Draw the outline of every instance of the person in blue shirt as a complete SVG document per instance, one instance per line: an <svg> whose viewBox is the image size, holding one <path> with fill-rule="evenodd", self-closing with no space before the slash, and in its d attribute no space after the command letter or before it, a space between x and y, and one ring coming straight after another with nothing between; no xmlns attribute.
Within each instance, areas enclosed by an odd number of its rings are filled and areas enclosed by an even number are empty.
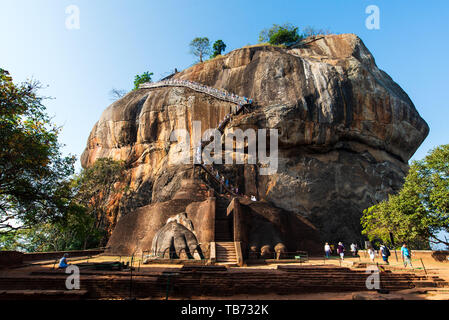
<svg viewBox="0 0 449 320"><path fill-rule="evenodd" d="M69 264L67 264L67 259L65 259L69 256L68 255L66 252L61 259L59 261L59 268L64 268L68 267Z"/></svg>
<svg viewBox="0 0 449 320"><path fill-rule="evenodd" d="M407 267L407 263L408 264L413 268L411 261L411 250L408 249L406 244L404 243L401 249L401 253L403 258L404 263L404 267Z"/></svg>

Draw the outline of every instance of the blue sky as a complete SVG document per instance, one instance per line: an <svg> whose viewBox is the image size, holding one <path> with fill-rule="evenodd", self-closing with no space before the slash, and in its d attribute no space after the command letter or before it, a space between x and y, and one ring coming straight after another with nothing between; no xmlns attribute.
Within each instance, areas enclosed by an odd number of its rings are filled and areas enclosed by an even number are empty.
<svg viewBox="0 0 449 320"><path fill-rule="evenodd" d="M379 67L388 73L410 96L422 116L431 128L429 136L412 159L421 159L432 147L448 143L449 93L448 83L449 67L448 51L449 0L422 1L334 0L295 1L235 0L220 1L172 0L161 1L83 0L0 0L0 67L9 70L17 82L33 77L50 86L41 93L55 98L46 104L56 123L62 126L61 142L65 144L64 152L81 156L91 129L103 110L111 103L109 92L112 88L132 89L134 76L147 70L154 72L155 81L176 67L180 70L191 65L195 60L189 53L188 44L195 36L206 36L213 41L221 38L227 45L227 51L257 42L259 31L276 23L290 22L301 27L310 25L319 28L327 28L336 33L354 33L361 37L374 56ZM377 5L380 10L380 30L368 30L365 26L367 5ZM68 16L65 11L68 5L76 5L80 10L80 30L67 30L65 23Z"/></svg>

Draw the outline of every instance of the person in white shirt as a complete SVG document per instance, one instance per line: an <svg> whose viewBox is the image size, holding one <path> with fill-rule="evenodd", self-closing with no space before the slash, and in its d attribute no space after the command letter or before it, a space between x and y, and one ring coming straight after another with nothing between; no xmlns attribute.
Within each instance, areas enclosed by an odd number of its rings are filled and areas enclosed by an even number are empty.
<svg viewBox="0 0 449 320"><path fill-rule="evenodd" d="M372 262L374 262L376 254L376 250L375 252L374 248L370 247L368 249L368 253L370 258Z"/></svg>
<svg viewBox="0 0 449 320"><path fill-rule="evenodd" d="M326 258L330 258L331 253L332 251L330 246L327 242L324 247L324 251L325 251Z"/></svg>
<svg viewBox="0 0 449 320"><path fill-rule="evenodd" d="M352 243L350 247L351 248L351 252L353 256L357 256L357 250L358 252L357 247L357 245L353 243Z"/></svg>

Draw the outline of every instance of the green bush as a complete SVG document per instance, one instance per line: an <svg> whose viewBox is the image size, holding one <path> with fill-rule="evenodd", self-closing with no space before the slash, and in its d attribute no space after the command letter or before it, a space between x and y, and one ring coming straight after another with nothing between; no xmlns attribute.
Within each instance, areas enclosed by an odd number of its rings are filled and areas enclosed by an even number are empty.
<svg viewBox="0 0 449 320"><path fill-rule="evenodd" d="M211 58L214 58L220 55L221 55L222 52L225 51L226 47L226 44L221 40L217 40L213 45L213 50L214 50L212 55Z"/></svg>
<svg viewBox="0 0 449 320"><path fill-rule="evenodd" d="M134 85L134 90L137 90L141 84L149 82L152 82L151 76L152 78L153 74L151 71L151 73L147 71L148 72L145 72L141 75L137 75L135 76Z"/></svg>
<svg viewBox="0 0 449 320"><path fill-rule="evenodd" d="M298 33L298 27L292 25L287 23L281 26L276 24L274 24L271 28L262 30L259 36L259 42L267 42L272 45L286 45L294 43L300 41L304 37Z"/></svg>

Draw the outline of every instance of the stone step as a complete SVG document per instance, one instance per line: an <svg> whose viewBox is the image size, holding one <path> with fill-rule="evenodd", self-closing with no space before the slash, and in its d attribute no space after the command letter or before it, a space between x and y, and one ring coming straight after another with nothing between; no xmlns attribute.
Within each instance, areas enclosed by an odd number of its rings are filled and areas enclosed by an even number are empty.
<svg viewBox="0 0 449 320"><path fill-rule="evenodd" d="M231 228L223 227L218 227L216 228L215 229L215 234L227 233L231 233Z"/></svg>
<svg viewBox="0 0 449 320"><path fill-rule="evenodd" d="M201 273L201 282L198 282L198 278L191 272L185 272L182 276L174 277L173 281L180 295L189 292L197 292L199 291L213 295L218 292L222 295L231 295L237 293L248 293L273 292L281 294L304 292L347 291L355 291L366 290L364 279L355 283L329 281L325 278L319 278L314 280L294 279L290 276L281 278L269 277L261 273L259 277L249 278L247 271L240 275L228 272L223 278L223 272L207 273ZM84 286L89 286L90 290L90 296L109 297L124 297L129 291L129 279L115 280L100 280L92 281L87 279L82 281ZM133 283L133 289L136 294L151 296L164 295L166 287L166 277L155 278L142 280L137 277ZM383 289L394 290L406 289L411 287L409 282L384 283L382 280L381 286ZM27 285L28 281L24 280L22 285ZM14 281L17 285L18 278Z"/></svg>
<svg viewBox="0 0 449 320"><path fill-rule="evenodd" d="M227 242L216 242L216 258L217 262L223 262L236 263L237 261L237 257L236 255L234 242L230 241L225 241Z"/></svg>
<svg viewBox="0 0 449 320"><path fill-rule="evenodd" d="M367 291L365 281L369 275L362 270L352 270L347 268L319 267L301 267L295 268L291 267L287 272L283 267L278 270L242 269L218 269L204 267L193 270L186 269L177 270L178 276L173 275L170 282L176 289L170 293L186 296L200 292L204 295L220 295L224 296L236 294L265 293L290 294L310 292L336 292ZM81 289L88 291L87 299L110 298L126 298L130 291L129 273L123 272L98 272L81 276ZM44 275L34 275L19 277L0 277L0 291L29 290L64 290L66 275L55 270L54 274ZM418 287L438 287L446 281L432 276L423 276L410 273L380 273L381 289L393 291ZM133 293L137 297L164 297L167 286L167 276L161 270L148 273L136 273L133 278ZM224 245L217 256L217 262L228 266L236 264L236 260L232 256L235 252L233 242L216 242Z"/></svg>
<svg viewBox="0 0 449 320"><path fill-rule="evenodd" d="M231 226L230 225L226 223L225 225L224 223L222 224L216 223L215 226L215 230L216 232L221 230L224 231L228 231L232 230Z"/></svg>
<svg viewBox="0 0 449 320"><path fill-rule="evenodd" d="M88 290L28 290L0 290L0 300L63 300L78 300L83 298L87 294Z"/></svg>
<svg viewBox="0 0 449 320"><path fill-rule="evenodd" d="M219 248L221 249L216 249L216 252L219 253L234 253L235 255L235 251L234 248L224 249L226 248Z"/></svg>
<svg viewBox="0 0 449 320"><path fill-rule="evenodd" d="M230 234L231 234L231 230L229 229L227 230L217 230L215 231L215 235Z"/></svg>

